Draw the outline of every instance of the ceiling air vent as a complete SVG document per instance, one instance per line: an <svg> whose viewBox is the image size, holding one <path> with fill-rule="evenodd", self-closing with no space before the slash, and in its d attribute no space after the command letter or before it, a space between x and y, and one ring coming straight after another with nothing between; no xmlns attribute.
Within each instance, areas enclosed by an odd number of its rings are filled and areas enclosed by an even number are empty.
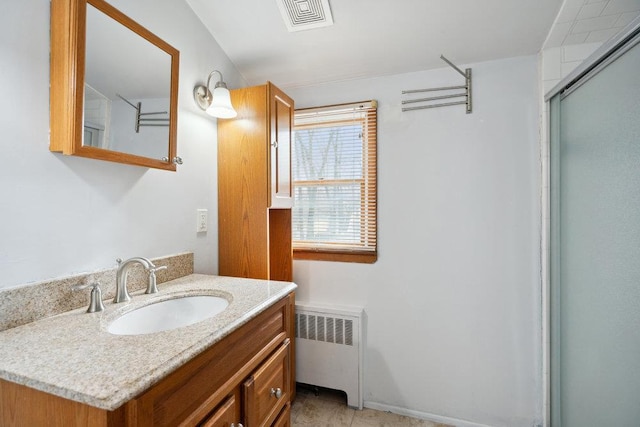
<svg viewBox="0 0 640 427"><path fill-rule="evenodd" d="M279 8L289 32L299 31L333 25L333 20L329 4L329 0L276 0Z"/></svg>

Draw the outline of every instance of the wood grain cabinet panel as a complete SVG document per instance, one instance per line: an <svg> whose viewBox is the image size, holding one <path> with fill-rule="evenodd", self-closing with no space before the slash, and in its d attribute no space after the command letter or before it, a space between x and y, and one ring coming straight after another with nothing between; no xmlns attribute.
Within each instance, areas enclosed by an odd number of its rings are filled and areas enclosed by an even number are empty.
<svg viewBox="0 0 640 427"><path fill-rule="evenodd" d="M274 422L281 410L290 399L289 386L289 341L287 340L259 369L255 371L249 379L245 382L244 387L246 421L249 426L269 426Z"/></svg>
<svg viewBox="0 0 640 427"><path fill-rule="evenodd" d="M291 159L293 119L294 109L293 100L272 84L268 85L270 108L269 112L270 124L270 156L269 160L270 174L269 208L293 208L293 195Z"/></svg>
<svg viewBox="0 0 640 427"><path fill-rule="evenodd" d="M273 422L272 427L291 427L291 422L290 418L291 410L291 403L287 402L285 406L274 423Z"/></svg>
<svg viewBox="0 0 640 427"><path fill-rule="evenodd" d="M238 113L235 119L218 120L218 166L219 274L229 276L292 281L291 208L293 204L293 194L291 170L291 154L294 101L270 82L264 85L231 90L231 100Z"/></svg>
<svg viewBox="0 0 640 427"><path fill-rule="evenodd" d="M226 399L222 405L218 408L201 423L198 425L201 427L225 427L238 426L240 418L240 403L236 392Z"/></svg>

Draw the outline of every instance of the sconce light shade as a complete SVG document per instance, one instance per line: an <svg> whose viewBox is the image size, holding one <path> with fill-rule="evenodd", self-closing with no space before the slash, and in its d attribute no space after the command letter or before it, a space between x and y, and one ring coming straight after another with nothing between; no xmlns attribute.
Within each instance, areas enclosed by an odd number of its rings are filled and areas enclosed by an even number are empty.
<svg viewBox="0 0 640 427"><path fill-rule="evenodd" d="M237 113L231 104L230 93L223 79L222 75L218 70L214 70L208 76L206 85L199 85L194 88L194 98L198 106L208 114L214 117L221 118L233 118L237 116ZM220 74L220 79L216 84L213 93L210 91L209 86L211 78L214 73Z"/></svg>
<svg viewBox="0 0 640 427"><path fill-rule="evenodd" d="M211 105L206 109L206 113L214 117L221 118L233 118L237 116L237 113L233 107L231 103L230 92L226 87L221 87L216 86L213 92L213 99Z"/></svg>

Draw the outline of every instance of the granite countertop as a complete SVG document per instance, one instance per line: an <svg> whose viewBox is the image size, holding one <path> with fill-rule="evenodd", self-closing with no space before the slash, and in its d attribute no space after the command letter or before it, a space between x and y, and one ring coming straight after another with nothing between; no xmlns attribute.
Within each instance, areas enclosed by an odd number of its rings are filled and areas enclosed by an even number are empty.
<svg viewBox="0 0 640 427"><path fill-rule="evenodd" d="M294 283L194 274L160 284L158 294L146 295L141 291L132 293L132 302L115 304L105 301L105 312L86 314L86 307L50 317L0 332L0 378L106 410L113 410L135 397L204 350L217 342L295 289ZM109 334L106 330L108 323L122 314L160 299L189 294L222 296L229 301L229 306L216 316L190 326L146 335L125 336Z"/></svg>

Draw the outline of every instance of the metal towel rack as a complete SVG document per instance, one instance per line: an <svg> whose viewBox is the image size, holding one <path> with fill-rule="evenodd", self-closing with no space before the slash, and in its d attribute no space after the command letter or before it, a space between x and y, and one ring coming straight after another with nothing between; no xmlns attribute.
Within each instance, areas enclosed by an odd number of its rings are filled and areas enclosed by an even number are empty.
<svg viewBox="0 0 640 427"><path fill-rule="evenodd" d="M464 97L466 99L455 101L404 107L402 109L403 112L407 111L457 105L466 105L466 113L469 114L472 112L472 69L466 68L464 72L442 55L439 57L443 60L465 78L465 85L411 90L402 90L403 95L425 92L446 91L464 89L465 92L448 94L424 98L403 100L402 105L418 103L426 103L445 99L460 98Z"/></svg>
<svg viewBox="0 0 640 427"><path fill-rule="evenodd" d="M150 112L142 113L141 110L142 103L138 102L136 106L131 102L125 98L118 94L115 95L120 98L136 110L135 132L138 133L141 126L169 126L169 118L151 118L143 117L149 115L168 114L167 111L154 112Z"/></svg>

